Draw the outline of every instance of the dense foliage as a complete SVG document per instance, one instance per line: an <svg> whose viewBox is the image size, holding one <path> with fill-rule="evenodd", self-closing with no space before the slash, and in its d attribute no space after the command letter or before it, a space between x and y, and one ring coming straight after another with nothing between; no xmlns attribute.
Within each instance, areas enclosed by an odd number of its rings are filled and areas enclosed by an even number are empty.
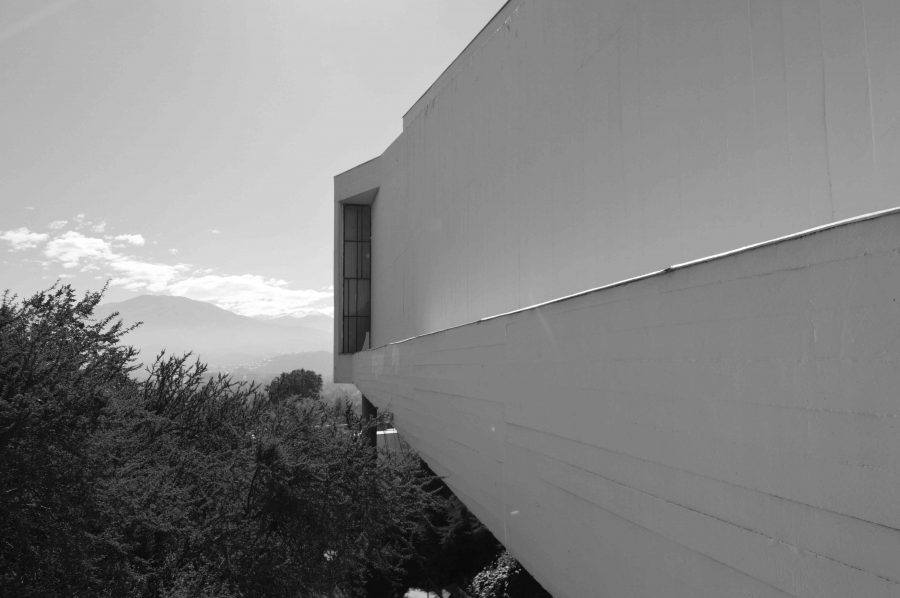
<svg viewBox="0 0 900 598"><path fill-rule="evenodd" d="M104 475L104 462L94 451L95 436L108 404L117 395L134 392L128 377L135 351L118 343L126 330L107 321L93 322L89 318L101 295L91 294L76 302L72 289L64 287L49 293L39 294L17 306L7 293L0 303L0 587L5 595L79 595L103 582L100 570L104 544L99 535L103 529L94 483Z"/></svg>
<svg viewBox="0 0 900 598"><path fill-rule="evenodd" d="M402 563L405 574L402 581L408 587L414 587L440 594L443 589L452 590L465 587L478 572L491 566L504 548L478 519L474 517L441 480L424 463L422 466L430 478L428 489L435 496L441 498L427 509L427 525L418 527L413 538L415 548L414 553ZM375 571L370 582L370 587L383 582Z"/></svg>
<svg viewBox="0 0 900 598"><path fill-rule="evenodd" d="M134 351L121 343L125 328L110 319L95 321L91 316L102 294L96 292L79 298L65 285L20 302L5 294L0 307L0 594L12 596L310 596L361 593L372 572L395 582L404 576L399 566L413 555L412 541L437 499L426 486L428 477L408 453L375 456L361 434L348 432L345 420L319 401L300 399L270 401L265 394L221 376L209 379L202 364L162 354L140 379L132 378Z"/></svg>
<svg viewBox="0 0 900 598"><path fill-rule="evenodd" d="M304 398L316 398L320 395L323 383L320 375L312 371L301 369L281 374L268 385L266 390L271 401L278 401L292 396Z"/></svg>
<svg viewBox="0 0 900 598"><path fill-rule="evenodd" d="M401 586L390 584L376 572L371 575L368 587L370 596L402 596L401 588L414 587L441 595L443 590L448 590L451 596L466 596L470 598L551 598L535 579L514 559L479 520L471 514L449 489L424 463L423 466L430 479L428 483L429 491L441 498L427 509L427 524L418 527L413 540L415 549L412 555L404 561L402 567L405 572Z"/></svg>

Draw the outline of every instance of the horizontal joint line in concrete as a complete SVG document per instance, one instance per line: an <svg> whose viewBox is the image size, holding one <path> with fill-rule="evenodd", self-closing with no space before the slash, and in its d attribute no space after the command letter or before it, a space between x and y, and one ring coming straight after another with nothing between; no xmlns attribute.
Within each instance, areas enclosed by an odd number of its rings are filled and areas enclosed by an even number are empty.
<svg viewBox="0 0 900 598"><path fill-rule="evenodd" d="M675 471L725 484L743 490L768 496L778 500L818 510L838 516L858 521L862 523L894 532L900 532L900 529L848 513L837 511L776 494L757 488L744 485L691 470L606 447L596 445L541 429L518 423L506 421L505 425L509 427L532 431L573 443L585 446L608 453L648 463ZM506 439L504 442L526 449L530 448Z"/></svg>

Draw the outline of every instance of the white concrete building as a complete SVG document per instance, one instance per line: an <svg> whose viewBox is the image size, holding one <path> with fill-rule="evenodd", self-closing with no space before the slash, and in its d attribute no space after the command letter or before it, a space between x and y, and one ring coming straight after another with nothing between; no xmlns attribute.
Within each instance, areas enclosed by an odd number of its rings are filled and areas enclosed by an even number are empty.
<svg viewBox="0 0 900 598"><path fill-rule="evenodd" d="M893 211L900 186L900 1L887 0L510 0L406 114L402 134L381 156L335 177L335 381L354 382L376 405L393 410L398 430L554 596L708 596L899 597L900 586L900 213Z"/></svg>

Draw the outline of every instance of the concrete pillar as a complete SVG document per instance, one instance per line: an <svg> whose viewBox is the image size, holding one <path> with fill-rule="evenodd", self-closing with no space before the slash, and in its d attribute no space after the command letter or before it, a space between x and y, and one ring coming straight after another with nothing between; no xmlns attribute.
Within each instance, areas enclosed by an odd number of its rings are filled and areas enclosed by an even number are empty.
<svg viewBox="0 0 900 598"><path fill-rule="evenodd" d="M368 443L373 447L377 447L377 430L375 426L369 428L365 427L374 419L377 418L378 410L363 394L362 398L361 409L361 421L364 433L366 434Z"/></svg>

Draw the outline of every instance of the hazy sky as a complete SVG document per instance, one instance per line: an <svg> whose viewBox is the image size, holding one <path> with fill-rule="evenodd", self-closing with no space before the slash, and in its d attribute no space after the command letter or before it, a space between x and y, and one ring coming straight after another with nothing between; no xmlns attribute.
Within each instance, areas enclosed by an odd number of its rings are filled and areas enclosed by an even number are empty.
<svg viewBox="0 0 900 598"><path fill-rule="evenodd" d="M108 301L145 293L176 294L213 302L248 315L289 313L331 307L332 274L332 176L382 152L400 132L402 115L499 8L503 0L0 0L0 286L25 295L61 279L86 291L112 279Z"/></svg>

